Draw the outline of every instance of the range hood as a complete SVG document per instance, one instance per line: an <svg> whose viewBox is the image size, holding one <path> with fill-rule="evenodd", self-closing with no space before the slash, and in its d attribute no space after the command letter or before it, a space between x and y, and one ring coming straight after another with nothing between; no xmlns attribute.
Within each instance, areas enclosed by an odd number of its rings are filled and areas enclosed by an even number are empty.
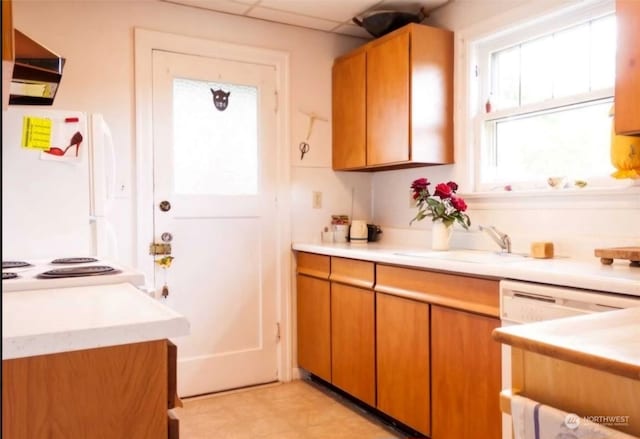
<svg viewBox="0 0 640 439"><path fill-rule="evenodd" d="M52 105L57 92L62 75L65 59L56 54L16 29L14 29L15 59L10 87L9 105Z"/></svg>

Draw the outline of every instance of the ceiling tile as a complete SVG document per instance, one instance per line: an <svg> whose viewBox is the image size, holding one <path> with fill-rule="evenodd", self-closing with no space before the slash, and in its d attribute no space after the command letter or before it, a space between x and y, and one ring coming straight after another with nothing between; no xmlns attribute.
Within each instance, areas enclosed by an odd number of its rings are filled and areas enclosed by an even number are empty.
<svg viewBox="0 0 640 439"><path fill-rule="evenodd" d="M230 0L164 0L162 1L190 6L216 11L238 15L243 15L249 10L252 4L256 3L257 0L246 0L242 1Z"/></svg>
<svg viewBox="0 0 640 439"><path fill-rule="evenodd" d="M373 9L378 10L389 10L418 13L420 10L423 6L426 13L435 8L441 6L450 1L451 0L429 0L413 1L391 0L383 0L378 6Z"/></svg>
<svg viewBox="0 0 640 439"><path fill-rule="evenodd" d="M283 23L320 30L330 31L340 24L336 21L332 21L281 11L258 6L250 10L247 15L251 17L263 19L271 21Z"/></svg>
<svg viewBox="0 0 640 439"><path fill-rule="evenodd" d="M370 39L373 39L373 36L368 33L365 29L356 25L346 24L340 26L333 30L335 33L353 36Z"/></svg>
<svg viewBox="0 0 640 439"><path fill-rule="evenodd" d="M279 0L262 0L259 5L272 9L329 20L340 22L345 22L349 20L353 17L371 8L380 2L380 0Z"/></svg>

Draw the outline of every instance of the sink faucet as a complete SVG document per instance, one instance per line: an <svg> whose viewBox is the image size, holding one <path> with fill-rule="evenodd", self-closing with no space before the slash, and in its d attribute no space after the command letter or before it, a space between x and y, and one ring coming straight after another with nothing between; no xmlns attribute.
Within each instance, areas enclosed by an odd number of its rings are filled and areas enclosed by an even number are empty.
<svg viewBox="0 0 640 439"><path fill-rule="evenodd" d="M511 253L511 242L510 237L506 234L497 230L494 226L484 226L480 225L479 228L480 230L485 232L499 245L503 252Z"/></svg>

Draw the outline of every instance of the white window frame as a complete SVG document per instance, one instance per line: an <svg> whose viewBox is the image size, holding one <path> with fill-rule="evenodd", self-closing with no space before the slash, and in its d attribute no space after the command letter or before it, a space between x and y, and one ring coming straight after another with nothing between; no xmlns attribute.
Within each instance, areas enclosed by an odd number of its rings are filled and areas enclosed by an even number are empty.
<svg viewBox="0 0 640 439"><path fill-rule="evenodd" d="M479 141L484 119L480 120L477 116L483 112L487 93L479 88L479 81L475 75L475 67L479 61L479 48L489 40L497 41L499 37L507 46L509 34L518 29L518 41L555 31L559 27L567 27L574 23L588 21L590 17L605 15L615 10L615 0L593 0L577 1L569 5L552 0L538 0L524 5L461 30L456 30L455 47L456 54L455 63L455 158L454 177L466 187L473 187L474 191L464 194L473 209L518 208L563 208L569 200L575 208L594 206L620 208L640 208L640 184L631 180L619 180L607 179L608 188L593 183L582 189L548 190L536 189L512 191L496 190L488 191L478 185L481 147ZM497 112L490 117L496 117Z"/></svg>
<svg viewBox="0 0 640 439"><path fill-rule="evenodd" d="M524 113L531 113L548 109L551 103L554 107L565 106L607 98L612 99L614 95L614 87L571 96L519 106L519 107L493 111L489 113L483 111L485 102L491 91L492 87L490 73L491 53L517 45L527 41L572 27L616 12L612 2L600 2L578 9L572 8L534 19L529 23L509 29L505 29L493 36L482 39L475 44L475 56L478 68L478 76L473 83L477 89L476 100L471 102L471 108L476 111L473 117L475 121L474 126L475 150L479 159L476 162L474 172L474 186L477 191L488 191L503 186L509 182L495 181L487 184L481 181L483 154L483 143L491 141L491 132L486 130L487 122L510 116L520 115ZM590 183L602 187L614 186L616 182L602 176L603 178L591 179ZM526 188L533 188L532 184Z"/></svg>

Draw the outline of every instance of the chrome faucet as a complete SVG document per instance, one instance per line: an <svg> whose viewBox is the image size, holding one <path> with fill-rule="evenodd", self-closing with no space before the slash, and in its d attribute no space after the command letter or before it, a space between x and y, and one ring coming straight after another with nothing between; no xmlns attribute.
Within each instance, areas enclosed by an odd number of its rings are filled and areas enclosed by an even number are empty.
<svg viewBox="0 0 640 439"><path fill-rule="evenodd" d="M479 228L480 230L485 232L499 245L503 252L511 253L511 242L510 237L506 234L497 230L494 226L484 226L480 225Z"/></svg>

